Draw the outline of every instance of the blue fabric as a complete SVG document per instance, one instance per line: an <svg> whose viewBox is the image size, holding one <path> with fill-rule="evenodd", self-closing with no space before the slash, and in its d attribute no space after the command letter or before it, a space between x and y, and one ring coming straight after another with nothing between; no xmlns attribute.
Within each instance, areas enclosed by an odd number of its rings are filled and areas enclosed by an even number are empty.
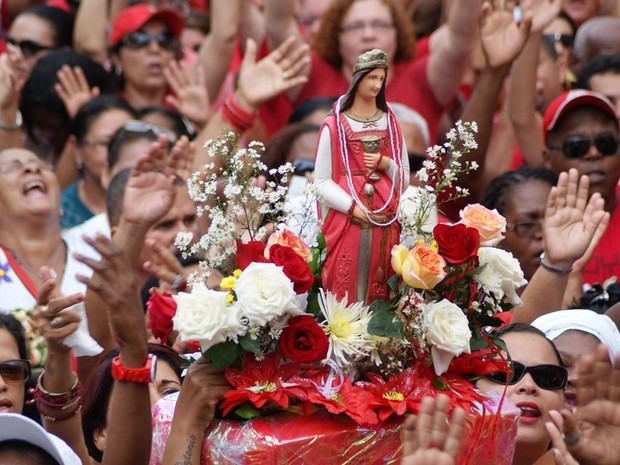
<svg viewBox="0 0 620 465"><path fill-rule="evenodd" d="M63 229L67 229L80 224L94 216L94 215L80 199L78 195L77 183L76 181L61 193L61 204L63 215L60 221L61 227Z"/></svg>

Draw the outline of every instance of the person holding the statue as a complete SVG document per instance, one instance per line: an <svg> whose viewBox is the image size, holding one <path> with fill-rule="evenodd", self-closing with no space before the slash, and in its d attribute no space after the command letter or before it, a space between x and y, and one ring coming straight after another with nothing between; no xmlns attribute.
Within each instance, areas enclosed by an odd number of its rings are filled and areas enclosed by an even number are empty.
<svg viewBox="0 0 620 465"><path fill-rule="evenodd" d="M320 215L324 221L322 229L327 245L327 254L323 267L322 281L325 288L341 299L347 296L351 300L371 302L388 296L387 279L391 276L390 247L399 242L400 228L397 218L400 197L408 185L409 170L407 151L399 125L385 99L385 88L388 58L385 52L375 49L359 56L354 66L351 84L346 94L338 99L333 110L322 125L316 154L315 177L320 205Z"/></svg>

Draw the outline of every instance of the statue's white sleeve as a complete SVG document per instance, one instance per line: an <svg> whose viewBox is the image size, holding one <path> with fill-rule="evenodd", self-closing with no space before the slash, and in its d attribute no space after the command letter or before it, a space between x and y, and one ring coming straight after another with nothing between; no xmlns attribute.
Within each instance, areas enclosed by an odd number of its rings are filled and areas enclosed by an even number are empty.
<svg viewBox="0 0 620 465"><path fill-rule="evenodd" d="M404 182L400 192L405 192L405 191L409 185L409 178L410 174L409 159L406 145L404 135L402 139L401 161L404 173ZM396 180L398 175L397 170L398 168L394 160L390 160L386 173L389 177Z"/></svg>
<svg viewBox="0 0 620 465"><path fill-rule="evenodd" d="M319 139L315 163L314 180L318 193L321 198L321 205L344 213L348 213L354 199L342 188L333 181L332 172L332 159L330 133L329 127L324 126L319 136Z"/></svg>

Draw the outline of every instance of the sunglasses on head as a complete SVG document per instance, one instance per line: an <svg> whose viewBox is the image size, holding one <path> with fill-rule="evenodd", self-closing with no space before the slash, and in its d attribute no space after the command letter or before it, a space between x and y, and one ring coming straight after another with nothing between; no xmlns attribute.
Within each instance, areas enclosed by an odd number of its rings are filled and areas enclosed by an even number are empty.
<svg viewBox="0 0 620 465"><path fill-rule="evenodd" d="M31 368L29 360L16 359L14 360L10 360L0 363L0 375L5 382L21 383L27 381L31 375Z"/></svg>
<svg viewBox="0 0 620 465"><path fill-rule="evenodd" d="M167 50L175 50L178 45L177 39L168 33L162 33L152 34L142 31L135 31L126 35L122 40L122 45L127 48L135 50L145 48L154 40L160 48Z"/></svg>
<svg viewBox="0 0 620 465"><path fill-rule="evenodd" d="M566 368L558 365L554 365L550 364L546 365L526 366L518 362L511 361L511 373L497 372L489 374L485 377L494 383L506 385L513 385L517 383L524 377L526 373L529 373L534 381L541 389L548 390L558 390L566 388L568 381L568 372Z"/></svg>
<svg viewBox="0 0 620 465"><path fill-rule="evenodd" d="M593 139L577 136L567 138L561 146L549 146L549 149L556 150L561 149L565 157L571 159L577 159L586 155L590 149L591 145L594 144L598 151L604 156L609 156L614 155L618 152L619 142L618 138L610 134L605 134L597 136Z"/></svg>
<svg viewBox="0 0 620 465"><path fill-rule="evenodd" d="M6 42L12 45L20 48L21 52L25 58L28 58L34 56L42 51L53 50L54 47L50 47L42 45L37 42L31 40L27 40L19 41L12 37L6 36L5 39Z"/></svg>

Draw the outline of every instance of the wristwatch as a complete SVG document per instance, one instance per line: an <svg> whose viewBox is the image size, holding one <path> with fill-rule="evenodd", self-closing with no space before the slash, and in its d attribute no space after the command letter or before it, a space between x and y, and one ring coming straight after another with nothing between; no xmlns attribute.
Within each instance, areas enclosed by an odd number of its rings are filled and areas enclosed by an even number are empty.
<svg viewBox="0 0 620 465"><path fill-rule="evenodd" d="M149 354L144 366L140 368L129 368L122 365L119 355L114 358L112 364L112 376L115 380L136 383L144 383L146 384L154 382L156 373L157 362L157 358L155 355Z"/></svg>

